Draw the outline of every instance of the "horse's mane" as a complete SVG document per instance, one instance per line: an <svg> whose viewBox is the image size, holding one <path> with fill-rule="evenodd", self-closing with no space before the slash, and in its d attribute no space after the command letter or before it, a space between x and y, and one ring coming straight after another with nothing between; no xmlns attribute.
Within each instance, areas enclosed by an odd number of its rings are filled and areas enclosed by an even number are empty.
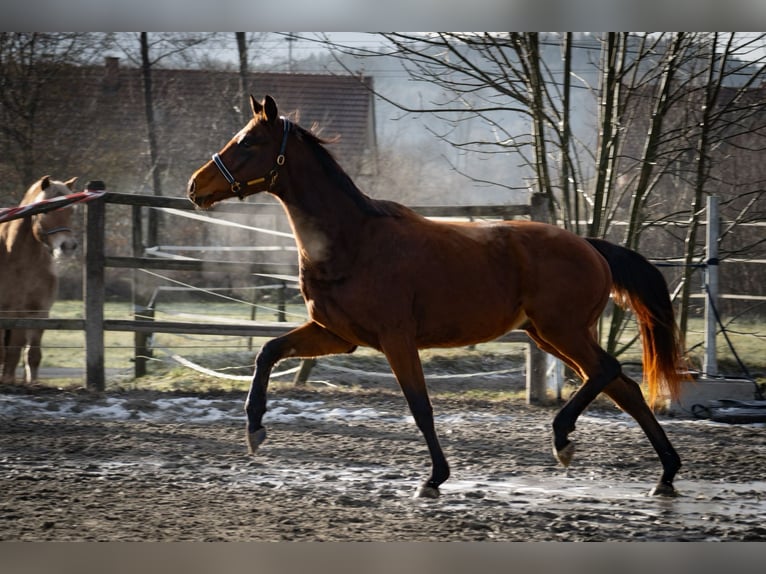
<svg viewBox="0 0 766 574"><path fill-rule="evenodd" d="M401 217L411 210L398 203L386 200L373 199L361 191L337 161L332 153L325 146L332 140L326 140L312 132L300 126L294 125L300 137L318 160L323 169L337 186L366 214L376 216Z"/></svg>

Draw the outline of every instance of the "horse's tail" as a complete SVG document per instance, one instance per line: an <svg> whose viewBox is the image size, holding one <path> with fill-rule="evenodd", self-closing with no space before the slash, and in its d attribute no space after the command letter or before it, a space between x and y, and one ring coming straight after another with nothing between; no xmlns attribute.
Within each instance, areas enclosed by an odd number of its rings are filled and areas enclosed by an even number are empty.
<svg viewBox="0 0 766 574"><path fill-rule="evenodd" d="M679 398L681 382L687 377L683 372L682 345L680 333L675 321L674 313L666 281L658 269L637 252L599 239L586 239L607 261L611 271L613 283L612 290L615 302L622 307L630 307L637 318L642 341L644 376L648 384L649 402L652 407L663 388L674 400Z"/></svg>

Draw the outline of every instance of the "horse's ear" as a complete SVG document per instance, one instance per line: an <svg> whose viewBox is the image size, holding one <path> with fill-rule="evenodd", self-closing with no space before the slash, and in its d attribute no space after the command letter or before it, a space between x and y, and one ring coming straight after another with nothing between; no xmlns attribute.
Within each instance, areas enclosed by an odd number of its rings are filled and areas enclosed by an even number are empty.
<svg viewBox="0 0 766 574"><path fill-rule="evenodd" d="M267 118L268 122L272 123L276 121L279 117L277 104L274 99L270 95L266 95L264 102L265 113Z"/></svg>
<svg viewBox="0 0 766 574"><path fill-rule="evenodd" d="M40 182L40 186L42 190L43 190L47 189L50 185L50 177L51 176L47 175L41 178Z"/></svg>
<svg viewBox="0 0 766 574"><path fill-rule="evenodd" d="M68 180L64 182L67 187L71 190L73 189L73 186L76 181L79 178L77 177L73 177Z"/></svg>
<svg viewBox="0 0 766 574"><path fill-rule="evenodd" d="M251 107L254 117L258 116L261 112L263 108L261 104L256 100L252 94L250 96L250 103Z"/></svg>

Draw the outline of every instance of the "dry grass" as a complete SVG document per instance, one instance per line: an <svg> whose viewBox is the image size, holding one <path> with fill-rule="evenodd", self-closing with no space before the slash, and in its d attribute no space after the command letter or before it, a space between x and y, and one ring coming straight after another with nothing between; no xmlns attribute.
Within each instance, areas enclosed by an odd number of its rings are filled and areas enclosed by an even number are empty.
<svg viewBox="0 0 766 574"><path fill-rule="evenodd" d="M240 337L197 336L156 334L153 341L155 352L148 365L148 377L133 379L133 333L105 332L105 358L109 388L132 388L197 392L216 390L246 390L249 382L215 378L181 366L169 357L176 353L207 368L242 377L251 376L254 356L265 340ZM524 345L489 343L469 348L426 350L421 353L426 374L484 373L513 368L522 369L524 361ZM44 338L43 369L58 369L54 378L48 377L46 384L61 387L83 386L82 371L85 365L84 333L71 331L47 331ZM428 379L432 393L497 400L524 398L523 373L505 378L438 380ZM766 333L761 322L739 320L728 332L734 348L751 374L761 383L766 382ZM202 306L193 304L164 304L157 318L173 319L184 313L204 313L232 318L249 319L249 309L243 305L216 303ZM384 357L373 350L359 349L355 354L325 358L319 363L369 373L391 372ZM323 373L349 390L395 385L392 379L382 382L381 378ZM723 337L718 337L719 369L720 373L741 376L741 369ZM699 367L702 363L702 320L692 321L688 342L692 366ZM59 301L54 306L51 317L76 318L82 316L82 303L78 301ZM131 311L128 303L107 303L105 318L129 318ZM640 348L635 346L620 359L634 364L640 361ZM297 362L285 361L277 370L293 367ZM565 397L576 385L566 385L563 393ZM261 313L260 320L276 319ZM294 306L290 311L297 313L301 310Z"/></svg>

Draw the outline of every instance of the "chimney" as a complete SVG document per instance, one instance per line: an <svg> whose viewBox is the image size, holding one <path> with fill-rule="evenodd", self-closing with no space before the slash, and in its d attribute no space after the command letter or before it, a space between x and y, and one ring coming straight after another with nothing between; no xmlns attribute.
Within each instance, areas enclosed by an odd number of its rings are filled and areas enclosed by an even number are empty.
<svg viewBox="0 0 766 574"><path fill-rule="evenodd" d="M119 57L107 56L105 59L105 67L103 81L103 90L110 92L118 91L120 85L119 76Z"/></svg>

